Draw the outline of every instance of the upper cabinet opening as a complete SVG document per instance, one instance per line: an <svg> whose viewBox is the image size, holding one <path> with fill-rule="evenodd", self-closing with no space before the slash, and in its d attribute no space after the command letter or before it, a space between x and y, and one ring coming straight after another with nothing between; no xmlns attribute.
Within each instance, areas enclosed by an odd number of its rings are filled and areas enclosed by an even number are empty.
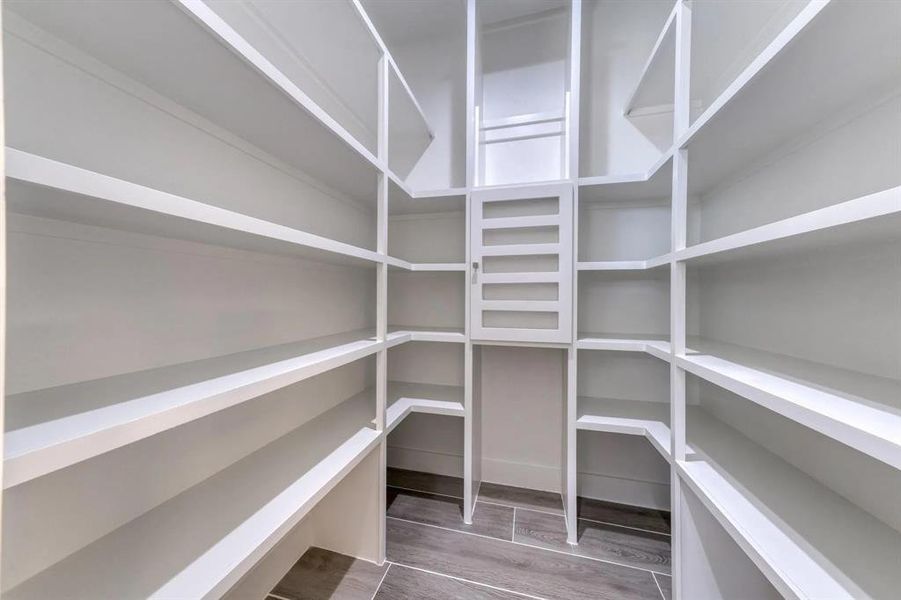
<svg viewBox="0 0 901 600"><path fill-rule="evenodd" d="M427 120L434 137L430 140L423 137L421 123L413 119L414 114L404 107L400 117L394 113L400 108L393 98L401 97L400 103L406 104L411 101L392 86L391 93L389 154L392 158L391 168L416 192L462 188L466 183L465 167L466 111L466 0L419 0L415 2L399 2L395 0L362 0L362 4L404 76Z"/></svg>
<svg viewBox="0 0 901 600"><path fill-rule="evenodd" d="M579 177L594 177L616 175L634 175L644 177L673 144L673 113L675 70L675 2L671 0L644 0L640 2L613 2L598 0L587 0L582 2Z"/></svg>
<svg viewBox="0 0 901 600"><path fill-rule="evenodd" d="M567 148L570 107L569 49L570 29L570 2L554 1L535 1L487 0L478 3L475 67L475 123L476 131L475 184L488 186L558 180L569 177Z"/></svg>

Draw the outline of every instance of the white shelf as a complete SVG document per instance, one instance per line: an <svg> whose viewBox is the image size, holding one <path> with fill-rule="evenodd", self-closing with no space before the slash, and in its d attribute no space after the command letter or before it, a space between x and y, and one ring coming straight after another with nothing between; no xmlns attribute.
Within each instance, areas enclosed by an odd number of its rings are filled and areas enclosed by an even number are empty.
<svg viewBox="0 0 901 600"><path fill-rule="evenodd" d="M466 263L411 263L411 271L432 272L466 272Z"/></svg>
<svg viewBox="0 0 901 600"><path fill-rule="evenodd" d="M464 332L462 328L450 328L426 327L395 325L389 325L389 340L394 340L399 342L406 341L441 342L458 343L464 343L466 340Z"/></svg>
<svg viewBox="0 0 901 600"><path fill-rule="evenodd" d="M680 147L689 147L690 171L688 182L691 193L701 193L723 181L726 177L823 121L857 99L877 96L901 84L901 63L897 39L901 16L898 5L892 2L870 2L865 9L852 2L813 0L697 119L678 143Z"/></svg>
<svg viewBox="0 0 901 600"><path fill-rule="evenodd" d="M368 330L341 334L97 380L17 394L6 398L6 425L9 430L4 434L4 488L11 487L230 407L373 354L383 347Z"/></svg>
<svg viewBox="0 0 901 600"><path fill-rule="evenodd" d="M425 272L466 272L466 263L412 263L404 260L388 256L385 261L389 266L408 271Z"/></svg>
<svg viewBox="0 0 901 600"><path fill-rule="evenodd" d="M388 382L388 404L386 420L386 433L390 433L407 416L412 413L419 413L463 417L465 413L463 403L463 387L453 386L399 382Z"/></svg>
<svg viewBox="0 0 901 600"><path fill-rule="evenodd" d="M369 427L375 405L371 391L348 400L70 556L5 594L9 598L60 598L76 594L86 598L220 598L270 550L383 438L380 433Z"/></svg>
<svg viewBox="0 0 901 600"><path fill-rule="evenodd" d="M669 265L671 258L671 253L645 260L625 261L586 261L577 263L577 270L582 271L620 271L647 270Z"/></svg>
<svg viewBox="0 0 901 600"><path fill-rule="evenodd" d="M671 462L671 436L669 424L669 404L665 403L586 397L588 396L578 396L578 415L575 428L582 430L644 436L667 461Z"/></svg>
<svg viewBox="0 0 901 600"><path fill-rule="evenodd" d="M6 152L6 175L10 183L7 194L9 211L55 219L244 249L254 251L295 256L329 262L364 264L382 262L382 256L376 252L133 183L7 147Z"/></svg>
<svg viewBox="0 0 901 600"><path fill-rule="evenodd" d="M742 257L783 254L789 251L843 244L901 238L901 186L899 186L741 232L692 246L676 252L676 260L709 263L727 260L736 255Z"/></svg>
<svg viewBox="0 0 901 600"><path fill-rule="evenodd" d="M389 189L389 215L427 214L440 213L465 212L466 208L466 200L467 188L452 188L446 189L414 192L401 182L392 180Z"/></svg>
<svg viewBox="0 0 901 600"><path fill-rule="evenodd" d="M670 148L667 152L663 153L647 171L634 174L610 175L590 177L583 177L579 179L579 202L602 201L624 201L654 198L671 198L672 182L672 154L676 148Z"/></svg>
<svg viewBox="0 0 901 600"><path fill-rule="evenodd" d="M469 190L465 187L457 187L453 188L414 191L413 196L414 199L426 199L451 198L464 199Z"/></svg>
<svg viewBox="0 0 901 600"><path fill-rule="evenodd" d="M644 352L665 361L669 361L671 356L670 345L669 341L660 337L650 336L586 333L580 333L576 343L576 348L582 350L618 351L627 352Z"/></svg>
<svg viewBox="0 0 901 600"><path fill-rule="evenodd" d="M10 8L32 23L82 50L93 57L245 139L257 147L308 174L345 197L371 205L375 201L377 171L387 168L361 143L213 10L199 0L179 0L174 2L117 3L113 2L81 3L57 2L20 3ZM241 101L223 101L233 97L236 89L241 89Z"/></svg>
<svg viewBox="0 0 901 600"><path fill-rule="evenodd" d="M895 596L901 582L897 561L901 547L901 534L734 430L700 411L692 409L689 415L689 439L699 459L677 464L679 474L736 542L748 555L780 593L790 598L890 598Z"/></svg>
<svg viewBox="0 0 901 600"><path fill-rule="evenodd" d="M672 112L675 84L675 22L677 9L679 2L675 2L644 66L637 84L625 105L624 112L626 116L638 117L647 114L657 114L663 112Z"/></svg>
<svg viewBox="0 0 901 600"><path fill-rule="evenodd" d="M737 346L693 339L688 342L692 350L675 358L678 365L693 374L890 465L901 470L901 383L885 378L875 377L779 355L744 348Z"/></svg>

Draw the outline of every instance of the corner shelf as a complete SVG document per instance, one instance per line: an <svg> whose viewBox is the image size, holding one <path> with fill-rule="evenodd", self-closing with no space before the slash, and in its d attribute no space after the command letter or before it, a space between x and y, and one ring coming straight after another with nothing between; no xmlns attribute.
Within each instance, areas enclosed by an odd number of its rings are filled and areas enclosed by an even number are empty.
<svg viewBox="0 0 901 600"><path fill-rule="evenodd" d="M346 333L96 380L18 394L7 397L7 431L4 436L4 487L9 488L265 394L373 354L384 347L367 330Z"/></svg>
<svg viewBox="0 0 901 600"><path fill-rule="evenodd" d="M172 194L7 147L6 152L6 176L11 182L7 195L9 211L60 220L70 221L166 237L171 237L273 254L281 254L343 264L364 265L382 262L382 255L369 250Z"/></svg>
<svg viewBox="0 0 901 600"><path fill-rule="evenodd" d="M695 458L676 464L679 475L736 542L743 549L780 593L790 598L892 598L901 582L897 559L901 544L901 534L725 424L709 416L701 410L690 409L688 439L695 451Z"/></svg>
<svg viewBox="0 0 901 600"><path fill-rule="evenodd" d="M618 351L625 352L643 352L660 359L669 362L671 357L670 341L654 336L639 336L633 335L623 336L614 334L580 333L576 343L576 348L582 350Z"/></svg>
<svg viewBox="0 0 901 600"><path fill-rule="evenodd" d="M624 201L654 197L670 197L672 188L672 157L677 147L673 146L665 152L644 172L632 174L621 174L579 178L579 202L589 202L601 198L608 201Z"/></svg>
<svg viewBox="0 0 901 600"><path fill-rule="evenodd" d="M710 341L693 339L688 342L693 349L676 357L676 365L699 377L896 468L901 468L901 384L887 379L835 368L785 356Z"/></svg>
<svg viewBox="0 0 901 600"><path fill-rule="evenodd" d="M623 112L626 116L635 117L673 111L675 70L675 23L677 9L679 2L675 2L644 66L635 88L630 95Z"/></svg>
<svg viewBox="0 0 901 600"><path fill-rule="evenodd" d="M451 386L388 381L388 403L385 432L389 433L411 413L420 413L464 417L465 413L463 405L463 388L459 386Z"/></svg>
<svg viewBox="0 0 901 600"><path fill-rule="evenodd" d="M86 597L212 598L222 596L310 512L312 508L381 441L383 434L369 427L374 409L373 392L368 391L343 402L291 432L87 546L7 592L7 598L47 598L71 595L73 590Z"/></svg>
<svg viewBox="0 0 901 600"><path fill-rule="evenodd" d="M382 162L296 84L213 10L198 0L179 0L175 3L155 2L132 4L101 3L75 6L66 3L17 5L13 10L24 18L61 39L74 45L92 57L234 133L266 152L316 179L341 195L368 205L374 204L376 175L380 169L397 178ZM243 102L222 102L234 89L242 89Z"/></svg>
<svg viewBox="0 0 901 600"><path fill-rule="evenodd" d="M578 414L576 422L576 429L581 430L644 436L667 462L672 462L671 451L671 434L669 424L669 403L626 400L578 396Z"/></svg>
<svg viewBox="0 0 901 600"><path fill-rule="evenodd" d="M898 186L741 232L691 246L675 253L676 260L702 264L726 261L735 256L748 256L754 253L779 253L813 247L822 247L838 243L847 244L890 238L901 238L901 186Z"/></svg>
<svg viewBox="0 0 901 600"><path fill-rule="evenodd" d="M648 270L670 265L672 255L668 253L664 255L655 257L647 260L625 261L586 261L577 263L577 270L582 271L591 271Z"/></svg>
<svg viewBox="0 0 901 600"><path fill-rule="evenodd" d="M389 325L389 338L397 341L394 345L408 341L463 343L467 340L462 328L448 328Z"/></svg>
<svg viewBox="0 0 901 600"><path fill-rule="evenodd" d="M896 40L900 16L894 3L872 3L872 9L861 10L852 3L836 1L816 1L808 4L792 21L723 92L692 125L677 143L680 148L689 148L692 172L689 181L690 194L709 189L729 174L833 114L863 94L878 94L901 82ZM865 36L851 35L847 32L868 32Z"/></svg>

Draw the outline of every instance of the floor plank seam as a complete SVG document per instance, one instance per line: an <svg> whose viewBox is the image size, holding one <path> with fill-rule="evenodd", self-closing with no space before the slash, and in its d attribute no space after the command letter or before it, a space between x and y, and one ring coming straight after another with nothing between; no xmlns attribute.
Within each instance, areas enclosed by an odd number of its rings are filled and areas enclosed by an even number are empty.
<svg viewBox="0 0 901 600"><path fill-rule="evenodd" d="M671 537L671 533L646 529L632 526L625 525L594 519L582 517L578 517L578 520L601 524L615 527L648 533L661 535Z"/></svg>
<svg viewBox="0 0 901 600"><path fill-rule="evenodd" d="M562 512L555 512L550 510L530 508L525 507L521 506L510 505L492 501L480 500L477 501L488 505L495 506L499 506L509 508L518 508L522 510L529 510L535 512L552 515L559 516L563 516Z"/></svg>
<svg viewBox="0 0 901 600"><path fill-rule="evenodd" d="M508 508L520 508L524 510L529 510L536 512L558 516L562 516L561 512L556 512L549 510L534 508L519 507L512 505L498 502L479 499L477 497L473 504L473 512L478 503L481 503L493 506L498 506ZM453 495L399 486L389 484L387 487L410 492L418 493L463 500L462 497Z"/></svg>
<svg viewBox="0 0 901 600"><path fill-rule="evenodd" d="M583 559L635 570L651 574L657 573L657 574L669 576L669 574L652 571L652 570L598 558L580 555L569 552L554 549L501 538L493 537L466 531L460 530L389 516L385 518L421 526L425 527L429 527L463 535L469 535L490 540L493 540L544 551L551 552L578 559Z"/></svg>
<svg viewBox="0 0 901 600"><path fill-rule="evenodd" d="M657 586L659 592L660 592L662 600L667 600L659 581L656 575L652 571L652 574L654 581Z"/></svg>
<svg viewBox="0 0 901 600"><path fill-rule="evenodd" d="M386 578L389 571L392 565L389 561L386 561L388 565L372 595L370 600L374 600ZM659 583L658 586L659 588Z"/></svg>
<svg viewBox="0 0 901 600"><path fill-rule="evenodd" d="M416 489L393 485L388 484L387 487L399 490L418 493L438 496L456 499L459 500L463 500L462 497L453 495Z"/></svg>
<svg viewBox="0 0 901 600"><path fill-rule="evenodd" d="M547 600L546 598L512 590L464 578L417 567L398 562L389 561L390 565L396 565L396 566L434 575L491 589L535 600Z"/></svg>

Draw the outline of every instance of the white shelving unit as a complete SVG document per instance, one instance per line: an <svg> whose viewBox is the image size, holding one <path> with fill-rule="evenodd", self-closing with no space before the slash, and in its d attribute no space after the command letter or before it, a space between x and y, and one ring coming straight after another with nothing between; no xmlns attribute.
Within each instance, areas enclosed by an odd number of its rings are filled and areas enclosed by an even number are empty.
<svg viewBox="0 0 901 600"><path fill-rule="evenodd" d="M390 198L419 200L403 179L435 135L411 89L362 6L356 2L289 3L184 1L133 5L102 3L8 3L3 14L9 93L5 109L12 127L6 155L12 258L9 340L15 376L8 381L3 481L9 527L4 530L3 596L28 598L71 593L87 596L210 597L265 594L289 566L281 549L327 537L331 545L365 550L370 561L384 560L384 503L371 491L383 487L386 433L411 411L462 415L462 389L387 383L387 349L413 341L464 342L463 329L405 327L388 333L387 268L462 278L464 255L408 261L390 255L387 243ZM62 498L81 508L82 524L54 534ZM336 508L354 496L360 510L352 522L335 519ZM465 190L451 189L423 193L423 204L447 204L439 196L465 194ZM153 491L127 490L119 480L144 477ZM149 457L181 452L167 469L147 462ZM248 329L234 320L257 313L271 315ZM179 344L162 327L171 327L197 343ZM51 317L66 302L75 322ZM285 277L314 287L273 285ZM236 429L226 450L216 436ZM212 323L191 316L204 305ZM77 111L63 110L65 98L76 98ZM297 302L322 309L298 314ZM123 309L110 311L100 294ZM126 351L129 337L143 352ZM33 327L42 322L47 333L35 336ZM91 507L94 492L109 496ZM44 263L48 279L34 278ZM105 576L110 563L121 576ZM177 163L194 153L193 164Z"/></svg>
<svg viewBox="0 0 901 600"><path fill-rule="evenodd" d="M449 0L415 9L389 0L66 2L4 2L6 291L2 591L8 598L89 597L263 597L298 558L297 551L320 543L380 564L385 560L385 470L389 464L464 478L463 520L470 523L482 479L561 491L570 543L577 544L579 495L673 511L673 598L705 597L892 598L901 583L901 370L901 170L901 3L872 0L649 0L645 2ZM517 376L515 355L522 347L554 357L547 376L563 383L539 408L560 404L559 425L497 389ZM562 449L560 468L511 462L488 437L517 438L507 408L514 406L531 443ZM650 450L635 480L607 471L596 441L614 449L623 438Z"/></svg>

